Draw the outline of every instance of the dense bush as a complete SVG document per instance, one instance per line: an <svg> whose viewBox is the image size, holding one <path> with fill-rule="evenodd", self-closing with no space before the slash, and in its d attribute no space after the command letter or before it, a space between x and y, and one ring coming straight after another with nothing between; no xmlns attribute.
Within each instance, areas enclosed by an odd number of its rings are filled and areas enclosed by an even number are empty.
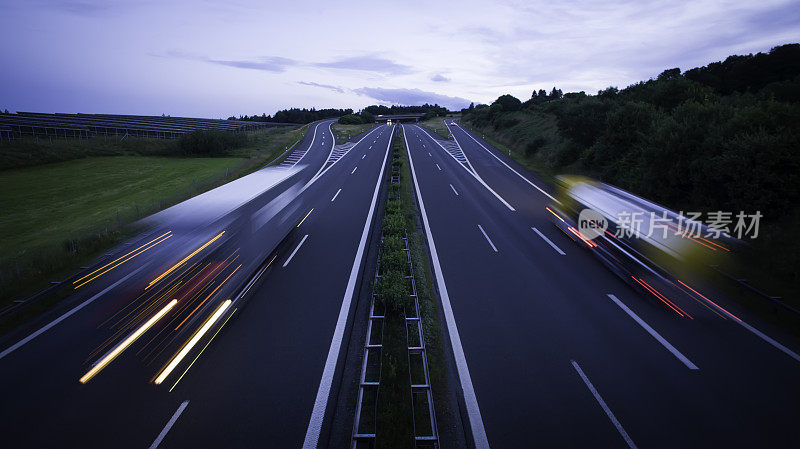
<svg viewBox="0 0 800 449"><path fill-rule="evenodd" d="M242 132L236 132L217 130L196 130L181 136L178 140L178 146L183 154L187 156L220 156L227 155L233 150L243 147L247 144L247 135Z"/></svg>
<svg viewBox="0 0 800 449"><path fill-rule="evenodd" d="M406 221L404 217L400 214L388 214L384 217L382 226L384 235L391 236L398 236L402 235L405 230L406 226Z"/></svg>
<svg viewBox="0 0 800 449"><path fill-rule="evenodd" d="M409 296L408 288L404 273L399 271L384 271L383 275L376 281L376 292L378 296L387 308L396 311L402 310L406 300Z"/></svg>
<svg viewBox="0 0 800 449"><path fill-rule="evenodd" d="M407 271L407 257L405 251L400 249L388 250L385 247L381 257L381 267L383 272L396 271L404 273Z"/></svg>
<svg viewBox="0 0 800 449"><path fill-rule="evenodd" d="M385 251L390 251L399 250L403 247L403 243L401 237L397 235L388 236L384 237L383 241L382 246Z"/></svg>

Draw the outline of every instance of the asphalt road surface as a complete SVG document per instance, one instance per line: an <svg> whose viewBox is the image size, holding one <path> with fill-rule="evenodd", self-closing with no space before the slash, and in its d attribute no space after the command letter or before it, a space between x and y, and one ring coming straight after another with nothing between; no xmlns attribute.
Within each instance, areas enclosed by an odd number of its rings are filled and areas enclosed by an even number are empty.
<svg viewBox="0 0 800 449"><path fill-rule="evenodd" d="M352 148L335 148L329 121L315 124L281 167L264 169L231 187L165 212L148 221L149 231L108 258L123 261L111 270L94 279L37 322L5 337L0 345L0 378L3 398L0 419L4 447L255 447L297 447L320 436L308 424L325 417L325 407L339 353L332 342L341 339L351 297L346 297L350 280L360 274L364 230L369 228L377 183L385 164L392 128L382 125L363 135ZM197 335L197 341L164 379L158 378ZM111 354L115 356L84 383L79 382ZM169 299L178 299L171 309Z"/></svg>
<svg viewBox="0 0 800 449"><path fill-rule="evenodd" d="M772 340L763 324L718 298L714 299L744 321L739 322L698 304L682 304L692 318L681 317L654 300L639 294L604 267L595 257L552 225L544 207L551 201L544 185L478 137L448 123L458 145L448 144L433 133L413 125L405 127L409 152L438 259L440 291L444 282L452 309L450 333L463 348L463 363L458 367L477 447L799 447L800 436L793 427L800 417L800 359L785 339Z"/></svg>
<svg viewBox="0 0 800 449"><path fill-rule="evenodd" d="M329 120L314 125L281 166L267 168L149 218L146 231L89 269L75 284L75 292L52 311L0 339L0 425L4 447L326 447L349 333L394 127L381 125L343 146L335 146ZM800 436L793 427L800 419L800 359L797 342L703 286L697 287L730 313L689 301L679 304L692 317L680 316L621 281L590 253L553 226L544 207L551 201L545 185L487 143L456 125L450 126L456 141L447 141L411 123L403 127L432 260L466 419L476 447L800 447Z"/></svg>

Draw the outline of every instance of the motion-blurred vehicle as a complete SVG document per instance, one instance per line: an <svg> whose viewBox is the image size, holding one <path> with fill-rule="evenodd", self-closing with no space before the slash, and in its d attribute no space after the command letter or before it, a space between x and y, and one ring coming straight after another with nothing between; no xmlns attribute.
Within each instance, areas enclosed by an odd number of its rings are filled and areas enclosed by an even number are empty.
<svg viewBox="0 0 800 449"><path fill-rule="evenodd" d="M635 288L655 297L680 316L692 317L676 300L685 294L699 302L708 300L687 284L692 273L713 264L724 263L734 247L738 245L738 240L709 228L704 224L618 188L585 177L573 176L559 176L555 202L547 206L555 225L574 241L599 257L610 269Z"/></svg>

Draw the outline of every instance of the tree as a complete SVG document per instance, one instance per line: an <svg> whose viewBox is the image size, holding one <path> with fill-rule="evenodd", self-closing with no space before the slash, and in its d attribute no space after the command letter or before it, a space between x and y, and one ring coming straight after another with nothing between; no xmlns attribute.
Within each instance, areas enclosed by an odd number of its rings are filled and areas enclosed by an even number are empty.
<svg viewBox="0 0 800 449"><path fill-rule="evenodd" d="M681 76L681 72L680 68L671 68L673 69L668 69L663 71L662 73L658 75L657 79L661 81L664 80L674 79L679 77Z"/></svg>
<svg viewBox="0 0 800 449"><path fill-rule="evenodd" d="M493 106L496 104L500 106L502 111L518 111L521 107L521 101L515 97L509 94L506 94L499 97L492 105Z"/></svg>
<svg viewBox="0 0 800 449"><path fill-rule="evenodd" d="M598 97L606 99L615 97L618 94L619 90L616 86L610 86L606 88L606 89L598 91Z"/></svg>
<svg viewBox="0 0 800 449"><path fill-rule="evenodd" d="M554 86L549 96L549 99L552 100L557 99L561 99L563 96L563 92L559 89L558 89Z"/></svg>

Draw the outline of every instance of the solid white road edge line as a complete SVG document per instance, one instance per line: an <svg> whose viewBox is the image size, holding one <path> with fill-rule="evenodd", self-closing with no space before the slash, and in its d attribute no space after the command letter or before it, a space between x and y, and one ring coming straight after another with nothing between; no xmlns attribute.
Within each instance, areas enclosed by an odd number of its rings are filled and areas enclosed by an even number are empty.
<svg viewBox="0 0 800 449"><path fill-rule="evenodd" d="M0 353L0 359L1 359L32 340L83 308L130 278L146 267L149 263L130 273L110 286L106 288L99 293L93 296L38 330L6 349Z"/></svg>
<svg viewBox="0 0 800 449"><path fill-rule="evenodd" d="M309 236L307 233L302 239L301 241L287 259L284 263L283 266L284 268L289 264L292 259Z"/></svg>
<svg viewBox="0 0 800 449"><path fill-rule="evenodd" d="M321 123L318 123L314 128L314 133L312 137L312 140L305 152L291 167L295 167L306 155L310 152L316 138L317 131L318 127Z"/></svg>
<svg viewBox="0 0 800 449"><path fill-rule="evenodd" d="M566 254L549 239L540 232L537 228L533 227L530 228L533 230L546 242L556 251L561 255L565 255Z"/></svg>
<svg viewBox="0 0 800 449"><path fill-rule="evenodd" d="M326 360L320 383L304 440L303 448L310 449L317 447L329 397L336 365L340 352L345 329L364 253L368 238L380 188L387 161L392 140L390 136L381 170L377 180L372 200L348 282L338 317L337 323Z"/></svg>
<svg viewBox="0 0 800 449"><path fill-rule="evenodd" d="M494 251L494 252L498 252L497 248L495 246L484 230L480 224L476 225L491 246Z"/></svg>
<svg viewBox="0 0 800 449"><path fill-rule="evenodd" d="M433 237L429 223L410 151L410 146L406 143L409 165L413 180L431 256L433 267L445 317L450 340L467 411L474 442L476 449L485 449L490 447L488 442L464 352L455 320ZM408 141L403 128L404 140Z"/></svg>
<svg viewBox="0 0 800 449"><path fill-rule="evenodd" d="M188 405L189 401L187 400L181 403L179 407L167 423L161 432L153 442L150 446L150 449L156 449L162 441L171 428Z"/></svg>
<svg viewBox="0 0 800 449"><path fill-rule="evenodd" d="M599 404L627 444L630 449L636 449L637 447L600 395L596 389L582 370L576 361L572 360L571 363L574 368Z"/></svg>
<svg viewBox="0 0 800 449"><path fill-rule="evenodd" d="M515 208L506 201L496 192L474 171L474 166L472 170L470 170L461 163L449 152L433 137L429 134L427 130L416 125L418 129L419 128L432 140L444 150L446 154L447 154L456 161L459 166L460 166L468 173L472 176L510 210L515 212ZM467 163L472 167L468 160L467 159ZM462 151L463 154L463 148Z"/></svg>
<svg viewBox="0 0 800 449"><path fill-rule="evenodd" d="M685 365L691 370L698 370L699 368L667 341L657 332L645 322L613 294L606 294L611 299L624 311L632 318L652 336Z"/></svg>
<svg viewBox="0 0 800 449"><path fill-rule="evenodd" d="M543 194L560 205L560 201L559 201L539 187L532 182L514 169L487 148L459 125L455 125L460 129L486 151L510 170L529 184L538 190ZM453 135L453 136L455 140L455 135Z"/></svg>
<svg viewBox="0 0 800 449"><path fill-rule="evenodd" d="M340 189L342 188L338 189L334 196L332 197L331 202L333 202L341 191L343 189Z"/></svg>
<svg viewBox="0 0 800 449"><path fill-rule="evenodd" d="M374 128L351 147L345 154L340 157L329 166L326 169L325 166L332 155L335 144L335 139L333 141L329 155L325 162L319 170L305 186L301 190L301 192L310 187L313 183L340 161L344 159L346 154L349 154L350 151L355 148L365 139L371 134L375 131L381 128L383 126L377 126ZM329 131L332 133L330 130L330 124L329 127Z"/></svg>

